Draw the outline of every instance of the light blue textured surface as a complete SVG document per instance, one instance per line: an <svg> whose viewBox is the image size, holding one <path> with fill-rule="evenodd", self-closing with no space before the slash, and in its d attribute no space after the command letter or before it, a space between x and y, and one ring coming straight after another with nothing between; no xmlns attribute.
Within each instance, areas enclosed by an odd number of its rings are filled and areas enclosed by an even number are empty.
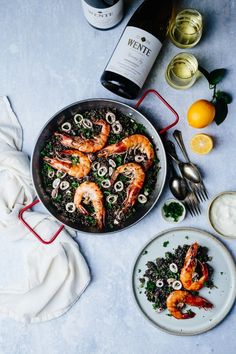
<svg viewBox="0 0 236 354"><path fill-rule="evenodd" d="M131 267L140 248L156 233L170 226L160 218L160 204L171 195L167 186L158 204L150 214L141 222L127 231L110 236L78 235L78 240L91 268L92 282L82 297L68 313L59 319L46 323L34 325L25 325L0 316L0 354L60 354L64 353L75 354L168 354L177 353L220 354L224 353L231 354L235 352L236 307L232 311L226 320L210 332L193 337L175 337L161 332L144 319L137 309L132 298L130 277ZM141 1L128 1L128 12L123 22L116 28L110 31L101 32L89 27L82 15L79 0L0 0L0 94L9 96L24 129L24 148L30 155L35 140L42 125L58 110L74 101L86 98L105 97L122 100L104 89L99 82L99 78L131 12ZM198 8L205 16L205 26L204 35L198 46L190 50L207 70L225 66L230 72L220 87L233 93L236 79L235 66L236 44L236 12L234 0L188 0L179 2L180 8L189 7ZM205 182L211 197L222 190L236 190L235 173L236 166L235 147L236 124L235 117L236 108L234 103L229 106L229 116L222 126L218 127L214 124L203 130L215 137L215 149L210 155L203 157L191 156L202 168ZM187 142L196 131L187 126L186 117L187 106L195 100L201 98L211 98L207 82L202 78L188 91L177 91L169 87L164 80L164 70L172 56L181 51L168 42L164 48L145 87L158 89L179 112L181 120L179 126ZM192 219L189 215L181 226L196 226L211 232L206 216L207 202L203 207L202 216ZM146 104L149 113L162 127L165 123L161 108L150 98ZM230 250L236 256L236 240L223 240Z"/></svg>

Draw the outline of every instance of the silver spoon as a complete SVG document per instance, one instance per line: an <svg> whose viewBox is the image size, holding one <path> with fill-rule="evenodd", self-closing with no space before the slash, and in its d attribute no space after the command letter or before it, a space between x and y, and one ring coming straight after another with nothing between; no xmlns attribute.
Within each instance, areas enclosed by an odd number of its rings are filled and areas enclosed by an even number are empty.
<svg viewBox="0 0 236 354"><path fill-rule="evenodd" d="M199 170L196 165L191 162L188 155L183 139L181 131L177 130L175 130L173 134L173 135L179 146L187 162L185 165L180 168L185 169L183 173L184 173L185 178L186 178L193 184L193 188L194 190L197 194L201 201L208 199L208 195L205 187Z"/></svg>
<svg viewBox="0 0 236 354"><path fill-rule="evenodd" d="M170 141L168 141L167 148L169 156L176 162L183 176L183 177L192 182L197 183L201 182L201 176L198 170L194 168L193 167L191 163L187 162L182 162L178 159L174 144Z"/></svg>
<svg viewBox="0 0 236 354"><path fill-rule="evenodd" d="M185 200L188 194L188 188L187 183L185 179L177 175L175 170L172 164L172 162L170 162L170 164L172 172L172 176L169 181L169 187L172 193L175 198L181 201Z"/></svg>
<svg viewBox="0 0 236 354"><path fill-rule="evenodd" d="M170 179L169 184L172 193L177 199L185 201L186 205L192 216L193 216L200 213L199 204L199 202L194 192L190 189L189 190L189 186L180 169L180 172L182 176L182 178L176 175L176 172L173 165L171 163L172 173L173 177ZM168 140L165 144L166 149L168 154L178 165L182 163L178 160L178 159L174 143ZM182 198L184 199L179 199Z"/></svg>
<svg viewBox="0 0 236 354"><path fill-rule="evenodd" d="M201 175L198 169L190 160L185 147L183 140L182 134L179 130L175 130L173 134L173 135L179 146L187 162L186 163L182 163L180 162L179 166L185 178L195 183L200 183L202 180Z"/></svg>
<svg viewBox="0 0 236 354"><path fill-rule="evenodd" d="M184 200L186 197L188 193L188 186L186 180L182 177L178 176L171 160L169 162L169 167L170 165L172 175L169 181L169 186L172 193L178 200ZM173 152L173 156L174 154L174 145L171 141L167 141L165 145L168 153L169 154Z"/></svg>

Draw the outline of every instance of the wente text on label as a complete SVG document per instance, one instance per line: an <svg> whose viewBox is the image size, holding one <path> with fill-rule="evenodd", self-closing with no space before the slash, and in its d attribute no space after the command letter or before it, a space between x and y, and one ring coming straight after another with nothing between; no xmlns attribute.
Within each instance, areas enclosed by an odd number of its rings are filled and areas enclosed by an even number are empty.
<svg viewBox="0 0 236 354"><path fill-rule="evenodd" d="M130 38L128 41L128 45L131 47L140 51L144 54L147 54L145 55L150 56L151 53L151 49L150 49L143 44L140 43Z"/></svg>

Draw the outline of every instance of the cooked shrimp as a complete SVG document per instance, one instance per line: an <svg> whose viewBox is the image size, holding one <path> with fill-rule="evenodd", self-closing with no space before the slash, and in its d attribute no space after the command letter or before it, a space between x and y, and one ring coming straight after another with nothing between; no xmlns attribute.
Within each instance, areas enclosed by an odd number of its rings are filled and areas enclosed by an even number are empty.
<svg viewBox="0 0 236 354"><path fill-rule="evenodd" d="M71 176L77 178L82 178L86 176L90 171L91 167L91 163L89 159L86 155L81 152L77 150L65 150L60 152L61 155L70 156L78 158L78 162L74 163L69 159L68 160L57 158L44 157L44 161L51 166L56 169L67 173Z"/></svg>
<svg viewBox="0 0 236 354"><path fill-rule="evenodd" d="M93 182L83 182L76 190L74 197L74 203L79 210L79 211L85 215L86 215L90 214L88 212L81 203L83 199L86 199L86 202L90 201L92 204L94 208L95 212L94 211L94 216L97 222L98 228L101 229L104 227L105 221L105 212L103 200L103 194L97 184Z"/></svg>
<svg viewBox="0 0 236 354"><path fill-rule="evenodd" d="M101 151L99 153L99 157L106 157L110 155L123 153L129 150L129 149L133 149L137 148L142 152L140 153L145 153L148 159L144 162L144 166L146 170L147 169L152 165L154 158L154 150L151 143L148 138L143 135L137 134L135 134L125 138L119 142L108 146Z"/></svg>
<svg viewBox="0 0 236 354"><path fill-rule="evenodd" d="M125 173L131 176L131 182L128 188L127 189L127 194L126 198L124 202L124 206L123 211L127 210L130 207L134 205L138 197L139 193L142 188L145 178L145 174L141 166L136 163L128 163L118 167L113 174L111 179L111 183L113 184L117 178L119 174L124 173Z"/></svg>
<svg viewBox="0 0 236 354"><path fill-rule="evenodd" d="M186 254L184 265L181 271L180 277L180 281L181 281L185 289L193 291L197 291L201 289L204 285L204 284L208 279L208 268L206 264L204 263L200 263L202 274L202 275L199 280L194 281L193 276L198 262L196 258L197 253L198 249L198 243L196 242L190 246Z"/></svg>
<svg viewBox="0 0 236 354"><path fill-rule="evenodd" d="M74 148L82 152L91 153L92 153L96 152L102 149L105 145L109 136L110 130L110 126L105 120L101 119L97 120L93 120L93 124L102 126L100 133L92 138L90 139L86 139L79 136L72 136L56 132L55 135L59 137L61 144L66 147Z"/></svg>
<svg viewBox="0 0 236 354"><path fill-rule="evenodd" d="M177 319L187 319L191 318L195 316L195 312L184 312L186 313L181 312L181 308L186 304L197 307L201 308L208 309L212 308L213 306L210 302L202 297L198 296L194 296L187 291L177 290L175 291L171 292L167 299L167 308L172 315Z"/></svg>

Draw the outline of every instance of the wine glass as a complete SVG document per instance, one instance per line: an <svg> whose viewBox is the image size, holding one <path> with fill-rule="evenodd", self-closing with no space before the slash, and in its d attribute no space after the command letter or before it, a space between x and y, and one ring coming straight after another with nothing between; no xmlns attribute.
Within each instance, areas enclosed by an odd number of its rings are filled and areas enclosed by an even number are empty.
<svg viewBox="0 0 236 354"><path fill-rule="evenodd" d="M195 46L200 40L202 35L202 30L203 26L202 21L202 16L197 10L193 9L186 9L178 13L170 28L169 37L173 44L180 48L191 48Z"/></svg>
<svg viewBox="0 0 236 354"><path fill-rule="evenodd" d="M174 88L179 89L186 89L192 86L195 82L198 77L199 72L198 69L198 62L196 58L192 54L185 52L181 52L174 57L170 62L167 67L165 76L168 84Z"/></svg>

